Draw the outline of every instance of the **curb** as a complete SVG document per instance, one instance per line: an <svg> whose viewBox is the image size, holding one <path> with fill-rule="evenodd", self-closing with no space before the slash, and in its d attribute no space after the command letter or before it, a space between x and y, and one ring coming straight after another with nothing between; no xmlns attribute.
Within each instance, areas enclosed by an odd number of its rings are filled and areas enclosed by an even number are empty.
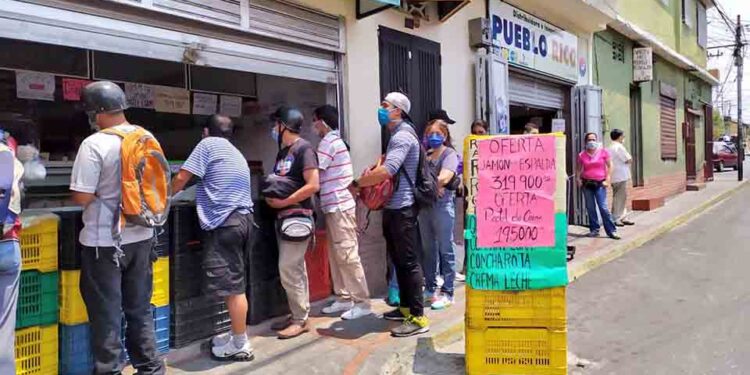
<svg viewBox="0 0 750 375"><path fill-rule="evenodd" d="M653 230L630 241L616 247L602 255L596 256L569 270L569 282L572 283L585 274L609 262L614 260L685 223L717 205L738 192L743 188L750 185L750 181L744 181L739 184L705 201L698 206L676 217ZM434 347L439 349L460 340L464 333L465 323L463 319L431 337ZM380 374L400 374L405 370L403 360L409 360L409 353L416 349L410 346L393 354L392 358L387 362Z"/></svg>
<svg viewBox="0 0 750 375"><path fill-rule="evenodd" d="M639 247L661 235L666 233L707 211L738 192L741 189L749 185L750 181L743 181L736 186L713 197L702 203L698 206L666 222L652 231L640 236L629 242L615 247L610 251L598 256L595 256L579 265L574 268L569 269L568 273L569 283L573 282L585 274L609 262L614 260Z"/></svg>

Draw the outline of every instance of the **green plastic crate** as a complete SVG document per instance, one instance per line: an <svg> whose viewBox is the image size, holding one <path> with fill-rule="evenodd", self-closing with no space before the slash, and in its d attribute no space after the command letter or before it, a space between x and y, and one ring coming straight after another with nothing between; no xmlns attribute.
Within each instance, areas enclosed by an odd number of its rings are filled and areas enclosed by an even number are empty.
<svg viewBox="0 0 750 375"><path fill-rule="evenodd" d="M44 325L53 324L58 322L58 304L59 274L57 271L44 273L33 270L22 271L20 281L16 327L18 329L38 325Z"/></svg>

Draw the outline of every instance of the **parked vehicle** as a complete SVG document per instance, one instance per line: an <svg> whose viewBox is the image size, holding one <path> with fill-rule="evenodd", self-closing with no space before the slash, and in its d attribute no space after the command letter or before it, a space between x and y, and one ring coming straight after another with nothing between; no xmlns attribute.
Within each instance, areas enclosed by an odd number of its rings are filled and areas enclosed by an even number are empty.
<svg viewBox="0 0 750 375"><path fill-rule="evenodd" d="M738 153L736 145L730 142L716 141L714 144L714 156L713 160L714 166L717 172L722 172L726 167L730 167L737 171L738 167Z"/></svg>

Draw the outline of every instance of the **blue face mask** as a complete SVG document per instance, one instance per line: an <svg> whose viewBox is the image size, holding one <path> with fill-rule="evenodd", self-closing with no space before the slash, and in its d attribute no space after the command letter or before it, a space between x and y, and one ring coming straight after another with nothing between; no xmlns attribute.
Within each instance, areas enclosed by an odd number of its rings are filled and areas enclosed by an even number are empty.
<svg viewBox="0 0 750 375"><path fill-rule="evenodd" d="M594 150L598 148L598 143L595 141L588 141L586 144L586 149L589 150Z"/></svg>
<svg viewBox="0 0 750 375"><path fill-rule="evenodd" d="M445 139L442 135L438 134L432 134L428 136L428 143L431 149L432 148L438 148L442 145L444 144Z"/></svg>
<svg viewBox="0 0 750 375"><path fill-rule="evenodd" d="M389 124L391 120L390 121L389 115L390 111L387 109L382 107L378 109L378 121L381 126L385 126Z"/></svg>
<svg viewBox="0 0 750 375"><path fill-rule="evenodd" d="M278 143L279 141L279 134L278 130L276 126L274 126L271 130L271 136L274 141L274 142Z"/></svg>

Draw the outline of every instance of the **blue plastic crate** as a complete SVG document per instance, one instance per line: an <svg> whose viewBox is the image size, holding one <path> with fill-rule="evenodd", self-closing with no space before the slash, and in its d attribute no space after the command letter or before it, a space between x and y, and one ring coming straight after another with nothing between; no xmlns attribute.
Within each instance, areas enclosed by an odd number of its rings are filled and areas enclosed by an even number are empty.
<svg viewBox="0 0 750 375"><path fill-rule="evenodd" d="M90 343L90 329L88 323L74 325L59 325L59 367L60 375L88 375L92 373L94 366Z"/></svg>
<svg viewBox="0 0 750 375"><path fill-rule="evenodd" d="M161 355L165 354L169 352L170 326L170 308L169 304L164 306L156 307L152 306L156 347L157 353ZM122 326L121 341L123 350L122 353L122 357L125 362L129 362L129 356L125 344L126 323L123 316Z"/></svg>

